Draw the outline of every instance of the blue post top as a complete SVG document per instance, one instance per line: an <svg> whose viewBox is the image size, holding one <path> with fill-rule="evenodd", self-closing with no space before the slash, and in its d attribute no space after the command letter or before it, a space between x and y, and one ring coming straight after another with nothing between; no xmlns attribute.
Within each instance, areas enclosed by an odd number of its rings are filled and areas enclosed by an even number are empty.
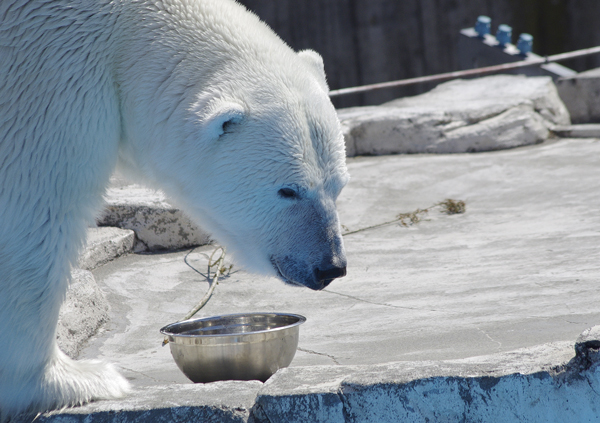
<svg viewBox="0 0 600 423"><path fill-rule="evenodd" d="M532 35L526 33L522 33L519 37L519 39L517 43L517 48L520 52L521 54L525 55L530 52L532 51L533 37Z"/></svg>
<svg viewBox="0 0 600 423"><path fill-rule="evenodd" d="M498 40L499 45L503 46L510 43L511 42L512 34L512 28L509 26L504 24L500 24L498 28L496 36L497 42Z"/></svg>
<svg viewBox="0 0 600 423"><path fill-rule="evenodd" d="M485 35L490 33L491 24L491 20L489 17L485 16L482 15L477 18L477 21L475 25L475 30L477 33L479 37L483 38Z"/></svg>

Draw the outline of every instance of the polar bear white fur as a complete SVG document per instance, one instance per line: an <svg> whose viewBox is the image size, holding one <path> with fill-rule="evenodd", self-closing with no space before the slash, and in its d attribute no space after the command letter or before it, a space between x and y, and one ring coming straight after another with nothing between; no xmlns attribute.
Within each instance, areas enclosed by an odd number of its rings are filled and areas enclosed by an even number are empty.
<svg viewBox="0 0 600 423"><path fill-rule="evenodd" d="M278 276L287 282L320 289L345 273L346 260L334 201L347 181L344 144L336 114L328 98L322 60L314 51L294 52L256 17L231 0L1 0L0 5L0 340L0 422L22 412L34 412L80 404L94 399L119 397L128 391L128 384L109 364L71 361L56 346L55 333L59 309L68 285L70 271L85 240L86 228L97 212L111 173L118 162L126 172L165 192L234 254L235 259L250 270Z"/></svg>

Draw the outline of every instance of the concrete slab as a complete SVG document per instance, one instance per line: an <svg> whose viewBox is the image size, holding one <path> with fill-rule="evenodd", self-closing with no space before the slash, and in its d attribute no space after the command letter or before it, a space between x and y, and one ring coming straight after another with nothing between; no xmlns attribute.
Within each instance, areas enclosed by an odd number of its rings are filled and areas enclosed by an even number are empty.
<svg viewBox="0 0 600 423"><path fill-rule="evenodd" d="M451 363L448 371L427 373L428 362L442 360L467 360L476 356L507 353L516 349L561 341L556 366L573 356L572 343L583 330L600 322L598 282L600 275L600 191L597 184L600 165L600 141L596 139L567 139L519 149L476 154L361 157L348 160L352 179L338 200L341 222L351 231L392 220L400 213L423 209L449 197L466 201L466 213L448 216L433 208L420 223L406 227L396 223L345 236L349 262L348 275L320 292L286 286L277 280L255 276L239 270L220 281L211 300L199 316L248 311L285 311L306 315L309 321L301 327L299 350L290 368L277 374L259 394L260 409L250 414L259 420L270 412L261 399L277 394L265 389L292 374L307 374L314 368L313 382L324 374L323 392L344 391L342 416L348 421L362 421L369 404L395 412L414 409L407 421L420 421L415 415L435 417L427 412L452 397L448 411L467 403L463 394L474 377L482 378L493 368ZM110 321L79 356L83 358L99 358L115 363L139 392L156 387L190 385L171 359L168 347L161 347L160 327L179 319L201 298L208 286L199 272L205 272L210 245L191 251L130 255L94 270L95 276L111 304ZM502 395L478 392L473 410L483 410L485 397L491 400L489 419L516 403L526 406L528 397L517 393L534 388L548 404L575 393L581 397L582 416L589 417L600 386L596 366L570 385L534 375L548 363L531 352L535 366L514 355L509 373L490 373L501 378L518 371ZM542 421L542 415L531 412L524 421ZM410 377L385 376L403 373L409 368L416 369ZM353 379L349 376L368 373L374 377ZM339 410L322 403L322 412ZM252 391L254 382L238 382ZM483 416L455 412L457 422L460 416ZM361 366L348 374L346 367ZM430 366L447 370L446 364Z"/></svg>
<svg viewBox="0 0 600 423"><path fill-rule="evenodd" d="M600 122L600 68L596 68L567 77L561 78L555 82L561 98L568 110L573 123L596 123Z"/></svg>

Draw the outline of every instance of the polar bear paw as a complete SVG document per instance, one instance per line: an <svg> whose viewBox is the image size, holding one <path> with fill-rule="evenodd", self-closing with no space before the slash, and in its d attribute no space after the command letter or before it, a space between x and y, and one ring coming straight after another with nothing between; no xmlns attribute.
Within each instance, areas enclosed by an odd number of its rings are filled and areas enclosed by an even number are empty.
<svg viewBox="0 0 600 423"><path fill-rule="evenodd" d="M57 349L57 353L50 364L46 368L44 375L36 383L32 380L14 389L9 386L0 386L0 423L20 413L36 414L50 410L82 405L93 400L121 398L130 391L129 382L111 365L95 360L89 360L75 361L66 356L63 352Z"/></svg>

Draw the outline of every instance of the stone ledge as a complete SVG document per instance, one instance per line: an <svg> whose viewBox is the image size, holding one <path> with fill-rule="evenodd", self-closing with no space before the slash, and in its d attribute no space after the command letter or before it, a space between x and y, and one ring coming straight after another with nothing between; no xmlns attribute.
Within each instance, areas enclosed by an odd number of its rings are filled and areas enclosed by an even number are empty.
<svg viewBox="0 0 600 423"><path fill-rule="evenodd" d="M204 422L243 423L248 422L255 397L263 384L257 381L241 382L235 380L208 384L187 384L139 388L120 400L94 402L84 406L46 413L37 417L36 422L70 423L80 422L91 423L119 422L138 423L157 422ZM24 417L15 421L21 423L31 421Z"/></svg>
<svg viewBox="0 0 600 423"><path fill-rule="evenodd" d="M453 361L392 363L374 366L290 368L282 370L267 382L257 398L254 413L262 422L318 422L445 421L452 422L471 421L496 422L600 421L600 364L595 355L593 361L588 353L579 353L573 358L573 343L555 343L508 353ZM576 347L583 351L590 351L579 342Z"/></svg>
<svg viewBox="0 0 600 423"><path fill-rule="evenodd" d="M84 251L80 256L78 263L80 268L86 270L92 270L122 255L133 251L135 240L135 235L133 231L110 227L102 228L89 228L87 234L87 243Z"/></svg>
<svg viewBox="0 0 600 423"><path fill-rule="evenodd" d="M231 381L206 384L184 384L138 388L126 398L118 401L100 401L80 407L43 414L35 421L44 422L82 422L203 421L269 423L339 422L424 421L540 422L557 421L600 421L600 358L598 353L600 328L595 327L585 331L576 342L558 342L501 354L447 361L399 362L366 366L328 366L294 367L282 369L264 384L257 381Z"/></svg>

